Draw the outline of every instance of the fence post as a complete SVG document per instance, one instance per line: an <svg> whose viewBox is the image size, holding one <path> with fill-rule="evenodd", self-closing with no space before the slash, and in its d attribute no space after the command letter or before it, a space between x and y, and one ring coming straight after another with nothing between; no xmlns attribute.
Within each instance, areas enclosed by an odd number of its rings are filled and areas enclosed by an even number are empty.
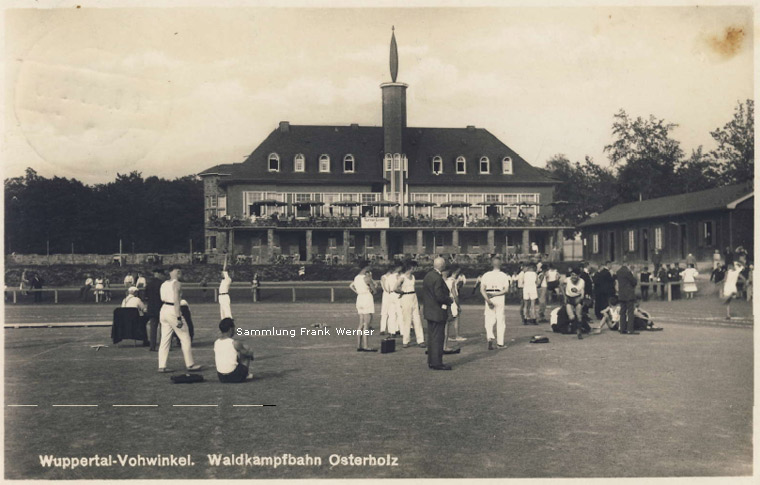
<svg viewBox="0 0 760 485"><path fill-rule="evenodd" d="M257 302L257 295L258 289L254 288L252 291L253 295L253 301L254 303Z"/></svg>
<svg viewBox="0 0 760 485"><path fill-rule="evenodd" d="M58 304L58 290L54 290L54 303Z"/></svg>
<svg viewBox="0 0 760 485"><path fill-rule="evenodd" d="M17 294L15 290L11 293L13 293L13 303L16 304L17 302Z"/></svg>
<svg viewBox="0 0 760 485"><path fill-rule="evenodd" d="M667 285L668 302L672 301L672 282L668 282Z"/></svg>
<svg viewBox="0 0 760 485"><path fill-rule="evenodd" d="M291 288L292 292L292 302L296 302L296 288L294 287Z"/></svg>
<svg viewBox="0 0 760 485"><path fill-rule="evenodd" d="M214 288L214 302L218 302L218 288Z"/></svg>
<svg viewBox="0 0 760 485"><path fill-rule="evenodd" d="M331 303L334 303L335 299L334 287L332 287L330 288L331 298Z"/></svg>

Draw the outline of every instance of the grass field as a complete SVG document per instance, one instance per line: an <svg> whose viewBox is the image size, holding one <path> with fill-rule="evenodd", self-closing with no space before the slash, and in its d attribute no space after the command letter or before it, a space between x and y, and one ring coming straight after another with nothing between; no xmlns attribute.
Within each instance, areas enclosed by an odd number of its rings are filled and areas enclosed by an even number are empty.
<svg viewBox="0 0 760 485"><path fill-rule="evenodd" d="M218 383L213 366L213 350L219 308L212 304L193 304L196 362L207 365L203 384L171 385L169 376L156 373L157 355L129 342L112 346L108 327L23 329L5 329L5 474L8 479L253 478L723 476L752 475L753 346L750 307L745 301L735 305L736 320L725 322L722 307L713 298L687 302L654 302L645 306L666 330L625 337L609 331L582 340L550 333L548 324L529 328L518 324L517 306L507 306L507 350L486 351L481 306L464 307L462 354L444 357L455 368L450 372L429 371L423 348L410 348L386 355L355 352L355 338L335 335L335 327L355 327L354 305L342 303L282 304L232 304L238 327L299 329L319 322L333 328L332 336L254 337L243 338L256 351L253 382L235 385ZM191 454L193 467L84 467L71 470L41 467L40 454L64 456ZM6 323L87 322L110 320L112 307L89 305L6 306ZM216 453L270 456L286 454L322 457L322 466L211 467L206 455ZM329 466L329 455L397 456L397 467ZM181 352L170 353L170 367L182 368ZM527 343L536 334L549 335L550 344ZM149 404L157 407L115 407L127 404ZM59 407L66 404L97 405L90 407ZM98 344L111 345L96 351L89 346ZM266 403L272 407L240 406Z"/></svg>

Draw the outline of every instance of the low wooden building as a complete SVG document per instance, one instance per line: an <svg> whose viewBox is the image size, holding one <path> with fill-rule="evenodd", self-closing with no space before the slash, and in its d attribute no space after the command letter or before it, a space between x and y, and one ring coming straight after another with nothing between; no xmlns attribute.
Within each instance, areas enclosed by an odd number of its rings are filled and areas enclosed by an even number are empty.
<svg viewBox="0 0 760 485"><path fill-rule="evenodd" d="M754 227L754 195L752 184L740 184L701 191L617 205L606 211L580 224L584 240L584 258L593 262L620 261L624 258L630 262L657 262L658 257L662 263L684 260L690 253L699 261L711 261L716 248L722 252L727 247L734 249L741 245L752 255Z"/></svg>

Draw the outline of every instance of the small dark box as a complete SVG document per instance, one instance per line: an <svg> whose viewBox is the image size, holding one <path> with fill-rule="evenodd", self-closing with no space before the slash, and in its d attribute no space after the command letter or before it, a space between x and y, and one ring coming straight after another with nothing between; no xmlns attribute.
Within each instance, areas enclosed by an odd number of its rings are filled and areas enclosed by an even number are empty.
<svg viewBox="0 0 760 485"><path fill-rule="evenodd" d="M395 339L389 338L387 338L381 341L381 353L388 353L395 352Z"/></svg>

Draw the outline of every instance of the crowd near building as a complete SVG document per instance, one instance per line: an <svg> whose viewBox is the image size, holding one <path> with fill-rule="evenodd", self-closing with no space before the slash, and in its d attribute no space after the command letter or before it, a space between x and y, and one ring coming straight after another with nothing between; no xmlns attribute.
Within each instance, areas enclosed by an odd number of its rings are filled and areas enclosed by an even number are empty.
<svg viewBox="0 0 760 485"><path fill-rule="evenodd" d="M531 254L559 260L562 244L562 230L571 228L553 215L553 191L559 181L526 162L521 156L485 129L472 126L461 128L410 127L407 123L406 91L409 85L396 81L398 69L396 42L391 36L391 82L382 83L382 126L361 126L354 124L335 126L292 125L282 121L243 163L216 165L198 174L204 179L205 208L205 248L207 253L224 252L260 263L280 259L307 263L315 261L350 262L357 258L376 259L416 258L442 254L459 255L463 260L498 253L512 259Z"/></svg>

